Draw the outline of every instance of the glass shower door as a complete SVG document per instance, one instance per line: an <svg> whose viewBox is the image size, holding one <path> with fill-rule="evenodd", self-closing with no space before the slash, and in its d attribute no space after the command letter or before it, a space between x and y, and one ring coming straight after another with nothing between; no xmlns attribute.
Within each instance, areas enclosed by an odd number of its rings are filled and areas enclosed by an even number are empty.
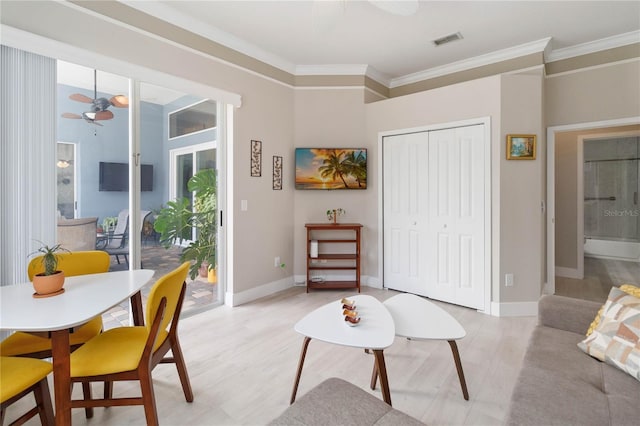
<svg viewBox="0 0 640 426"><path fill-rule="evenodd" d="M640 207L639 203L640 177L640 145L638 137L607 140L589 140L584 142L584 189L585 239L640 243Z"/></svg>

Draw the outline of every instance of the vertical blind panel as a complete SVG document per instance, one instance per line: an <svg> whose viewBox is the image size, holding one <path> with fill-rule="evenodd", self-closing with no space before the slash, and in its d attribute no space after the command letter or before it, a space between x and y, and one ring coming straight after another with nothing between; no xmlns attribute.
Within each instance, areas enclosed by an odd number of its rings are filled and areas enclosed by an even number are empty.
<svg viewBox="0 0 640 426"><path fill-rule="evenodd" d="M52 245L56 239L56 182L55 178L56 144L56 64L54 59L11 48L3 45L0 52L0 189L0 201L2 212L0 219L0 285L8 285L28 280L26 271L30 253L37 249L41 242Z"/></svg>

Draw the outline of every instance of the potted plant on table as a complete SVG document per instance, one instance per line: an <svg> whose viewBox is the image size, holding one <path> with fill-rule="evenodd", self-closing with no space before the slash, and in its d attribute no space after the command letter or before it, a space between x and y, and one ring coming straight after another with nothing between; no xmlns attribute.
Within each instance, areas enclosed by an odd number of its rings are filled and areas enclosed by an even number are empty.
<svg viewBox="0 0 640 426"><path fill-rule="evenodd" d="M57 270L59 259L58 253L63 252L70 252L59 244L51 246L41 243L43 245L37 250L29 255L42 254L41 261L44 271L33 276L32 283L37 295L44 296L57 294L62 291L64 283L64 272Z"/></svg>
<svg viewBox="0 0 640 426"><path fill-rule="evenodd" d="M329 221L333 221L334 224L337 224L337 217L346 213L346 210L345 210L341 208L336 208L338 209L331 209L326 211L326 214Z"/></svg>
<svg viewBox="0 0 640 426"><path fill-rule="evenodd" d="M194 280L202 266L207 270L210 283L214 279L216 264L217 226L216 173L214 169L203 169L190 178L187 184L187 189L194 193L194 201L192 206L189 199L184 197L173 201L168 201L166 207L161 209L154 223L154 230L160 234L160 244L169 249L176 242L180 244L188 240L188 245L183 247L180 260L183 262L188 260L192 262L190 269L190 278ZM195 228L196 236L193 240L192 233Z"/></svg>

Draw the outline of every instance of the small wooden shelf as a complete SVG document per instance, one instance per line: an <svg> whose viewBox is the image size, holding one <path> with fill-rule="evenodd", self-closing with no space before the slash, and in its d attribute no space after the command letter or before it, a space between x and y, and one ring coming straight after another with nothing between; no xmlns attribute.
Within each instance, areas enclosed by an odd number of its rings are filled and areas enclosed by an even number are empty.
<svg viewBox="0 0 640 426"><path fill-rule="evenodd" d="M307 232L307 265L306 292L310 289L343 289L356 288L360 293L360 246L362 225L357 223L340 223L336 224L330 223L310 223L305 225ZM354 280L334 280L312 281L311 271L353 271ZM334 244L349 244L348 252L337 253L323 252L323 250L332 249L327 247ZM311 243L314 239L318 244L318 253L317 257L311 257ZM323 231L339 231L346 234L344 239L335 237L336 232L327 232L330 236L322 238Z"/></svg>

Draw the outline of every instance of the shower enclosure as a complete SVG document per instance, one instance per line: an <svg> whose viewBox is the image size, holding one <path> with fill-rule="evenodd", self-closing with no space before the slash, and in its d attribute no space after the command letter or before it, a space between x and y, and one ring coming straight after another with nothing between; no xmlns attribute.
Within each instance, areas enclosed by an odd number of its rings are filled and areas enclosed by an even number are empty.
<svg viewBox="0 0 640 426"><path fill-rule="evenodd" d="M585 243L584 250L585 256L604 257L625 260L640 261L640 206L639 202L640 178L640 137L624 137L624 138L589 140L584 140L584 229Z"/></svg>

